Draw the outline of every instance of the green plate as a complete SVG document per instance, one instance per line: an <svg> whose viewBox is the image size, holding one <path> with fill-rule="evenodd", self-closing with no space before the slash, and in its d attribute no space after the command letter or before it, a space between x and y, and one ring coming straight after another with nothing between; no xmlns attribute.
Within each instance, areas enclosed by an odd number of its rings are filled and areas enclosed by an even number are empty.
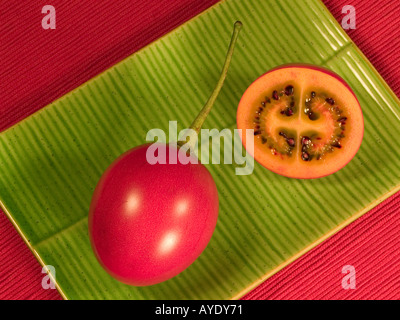
<svg viewBox="0 0 400 320"><path fill-rule="evenodd" d="M372 66L352 42L319 0L294 1L290 0L226 0L216 5L103 73L0 135L0 185L1 205L40 262L55 267L57 288L64 297L70 299L227 299L240 297L292 261L357 218L400 188L399 144L400 128L399 101ZM161 284L148 287L133 287L119 283L104 272L93 255L88 238L87 219L92 192L101 174L118 155L133 147L144 143L147 131L153 128L160 128L168 132L168 120L178 120L178 130L187 127L207 99L217 80L223 63L233 24L238 19L244 24L225 85L206 123L205 128L235 128L235 116L239 99L250 83L267 70L280 64L296 62L312 63L330 68L347 80L360 100L365 119L365 136L358 154L345 168L330 176L310 181L289 179L273 173L256 164L252 175L236 176L234 165L207 165L217 184L220 198L219 220L213 238L200 258L180 275Z"/></svg>

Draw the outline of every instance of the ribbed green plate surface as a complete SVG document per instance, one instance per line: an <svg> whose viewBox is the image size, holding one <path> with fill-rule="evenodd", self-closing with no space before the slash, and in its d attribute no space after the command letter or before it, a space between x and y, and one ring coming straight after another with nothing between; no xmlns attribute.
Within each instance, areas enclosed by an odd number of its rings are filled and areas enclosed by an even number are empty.
<svg viewBox="0 0 400 320"><path fill-rule="evenodd" d="M2 206L41 263L55 266L57 286L64 297L71 299L217 299L238 298L266 278L338 230L400 188L399 146L400 124L399 102L370 64L349 39L324 6L317 0L294 1L290 0L227 0L218 4L37 113L4 132L0 136L0 194ZM345 168L330 176L312 181L293 180L270 172L257 164L251 176L236 176L233 165L207 165L218 186L220 201L220 216L215 233L208 247L196 262L180 275L159 285L137 288L121 284L106 274L96 261L89 244L87 229L87 218L91 195L102 172L120 153L145 142L146 132L154 127L168 130L168 120L178 120L178 130L187 127L204 103L217 81L235 20L241 20L244 24L225 85L214 108L205 124L205 128L235 128L235 115L239 99L250 83L267 70L280 64L295 62L311 63L327 67L338 73L351 85L359 99L365 116L365 137L358 154Z"/></svg>

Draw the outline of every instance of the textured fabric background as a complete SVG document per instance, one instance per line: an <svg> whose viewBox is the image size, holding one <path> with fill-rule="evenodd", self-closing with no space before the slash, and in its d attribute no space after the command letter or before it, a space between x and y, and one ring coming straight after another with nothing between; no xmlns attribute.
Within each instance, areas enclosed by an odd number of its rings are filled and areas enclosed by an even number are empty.
<svg viewBox="0 0 400 320"><path fill-rule="evenodd" d="M52 0L51 4L57 9L57 30L42 30L41 25L41 8L49 2L21 0L17 2L5 0L0 3L0 132L53 101L194 16L218 1L214 0L169 0L71 1ZM400 193L398 193L269 279L247 295L244 299L400 299ZM337 0L324 0L325 4L340 23L344 15L341 11L344 5L351 4L356 8L357 27L348 33L385 79L397 95L400 96L400 29L400 6L397 1L389 0L376 1L362 0L347 1ZM62 299L56 290L44 290L41 286L42 276L40 266L4 214L0 211L0 299ZM343 265L353 265L356 270L356 290L344 290L341 285L343 276L341 272Z"/></svg>

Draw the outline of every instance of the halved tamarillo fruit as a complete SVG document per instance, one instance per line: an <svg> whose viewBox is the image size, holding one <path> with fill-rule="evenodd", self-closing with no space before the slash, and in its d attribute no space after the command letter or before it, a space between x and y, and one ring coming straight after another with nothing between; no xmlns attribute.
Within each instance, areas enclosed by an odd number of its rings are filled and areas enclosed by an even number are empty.
<svg viewBox="0 0 400 320"><path fill-rule="evenodd" d="M333 173L344 167L356 154L363 140L364 125L361 107L354 93L343 79L331 71L320 67L309 65L283 65L266 73L253 82L244 93L239 103L237 114L237 127L242 130L242 141L248 152L262 165L273 172L292 178L306 179L319 178ZM254 129L254 152L246 147L246 129Z"/></svg>

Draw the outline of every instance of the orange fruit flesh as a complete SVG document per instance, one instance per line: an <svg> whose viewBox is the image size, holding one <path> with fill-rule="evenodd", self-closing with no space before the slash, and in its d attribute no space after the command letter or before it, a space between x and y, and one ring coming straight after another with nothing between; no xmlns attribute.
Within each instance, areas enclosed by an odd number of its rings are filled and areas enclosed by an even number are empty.
<svg viewBox="0 0 400 320"><path fill-rule="evenodd" d="M261 165L274 172L288 177L304 179L319 178L333 173L344 167L356 154L362 142L364 127L362 111L357 98L345 81L335 74L327 70L318 67L303 65L286 65L270 71L253 82L243 95L239 104L237 114L237 127L242 130L242 141L247 150ZM254 152L246 147L246 129L254 129Z"/></svg>

